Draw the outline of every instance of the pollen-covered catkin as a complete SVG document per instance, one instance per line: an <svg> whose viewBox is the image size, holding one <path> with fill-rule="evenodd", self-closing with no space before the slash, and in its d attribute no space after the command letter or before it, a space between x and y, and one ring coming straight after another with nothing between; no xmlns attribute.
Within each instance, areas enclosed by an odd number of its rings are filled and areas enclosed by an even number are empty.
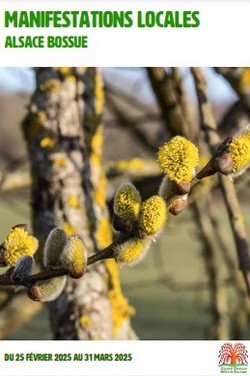
<svg viewBox="0 0 250 376"><path fill-rule="evenodd" d="M149 247L151 239L130 238L128 240L121 244L116 246L114 250L114 257L117 263L121 265L134 265L140 262L145 256Z"/></svg>
<svg viewBox="0 0 250 376"><path fill-rule="evenodd" d="M81 238L77 235L70 235L67 240L60 258L61 264L68 271L69 275L73 278L80 278L85 273L87 265L87 250Z"/></svg>
<svg viewBox="0 0 250 376"><path fill-rule="evenodd" d="M15 264L20 257L26 255L33 256L38 248L38 240L33 236L29 235L27 230L21 227L14 227L10 232L6 239L4 243L4 248L2 257L6 264L6 265L11 266L15 265Z"/></svg>
<svg viewBox="0 0 250 376"><path fill-rule="evenodd" d="M61 277L56 277L54 278L41 283L39 285L35 285L31 287L27 290L27 294L29 298L35 301L46 302L48 302L52 301L56 299L60 296L64 289L66 284L66 276L59 276Z"/></svg>
<svg viewBox="0 0 250 376"><path fill-rule="evenodd" d="M45 243L44 250L44 259L43 257L44 266L59 267L61 266L60 259L61 254L63 250L63 248L66 243L67 238L66 234L64 230L58 227L52 229L48 236L48 237Z"/></svg>
<svg viewBox="0 0 250 376"><path fill-rule="evenodd" d="M249 125L245 128L235 137L234 138L230 145L230 149L233 161L232 175L235 176L242 173L243 172L250 166L250 125Z"/></svg>
<svg viewBox="0 0 250 376"><path fill-rule="evenodd" d="M169 176L169 178L177 183L184 181L189 181L193 178L195 171L196 166L198 165L199 157L198 149L192 142L181 136L174 136L171 140L160 147L157 156L157 161L159 165L163 172Z"/></svg>
<svg viewBox="0 0 250 376"><path fill-rule="evenodd" d="M142 203L141 209L139 217L139 230L148 235L154 235L163 228L164 225L167 218L167 213L166 206L165 202L163 198L157 195L151 197Z"/></svg>
<svg viewBox="0 0 250 376"><path fill-rule="evenodd" d="M114 198L114 213L125 222L129 221L133 222L134 221L138 218L139 210L140 212L141 199L140 194L132 183L125 183L120 186L117 191Z"/></svg>

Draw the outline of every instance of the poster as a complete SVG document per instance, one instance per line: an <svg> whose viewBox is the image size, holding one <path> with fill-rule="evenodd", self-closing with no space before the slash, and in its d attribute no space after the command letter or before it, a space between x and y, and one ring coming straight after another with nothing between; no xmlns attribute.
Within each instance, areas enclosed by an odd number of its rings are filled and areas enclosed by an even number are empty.
<svg viewBox="0 0 250 376"><path fill-rule="evenodd" d="M249 246L249 179L250 147L249 137L250 53L247 47L249 4L245 1L183 1L157 0L41 1L2 1L0 5L0 133L1 206L0 293L0 371L2 375L173 375L219 375L223 373L248 374L250 265Z"/></svg>

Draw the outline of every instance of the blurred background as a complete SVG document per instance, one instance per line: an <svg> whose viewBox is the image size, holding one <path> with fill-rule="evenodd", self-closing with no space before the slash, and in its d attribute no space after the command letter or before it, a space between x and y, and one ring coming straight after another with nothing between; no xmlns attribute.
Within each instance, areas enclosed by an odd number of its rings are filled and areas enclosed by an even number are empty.
<svg viewBox="0 0 250 376"><path fill-rule="evenodd" d="M121 269L123 291L136 311L132 324L140 339L198 339L211 338L211 327L213 320L213 308L211 308L211 291L209 287L204 249L191 207L179 216L170 218L164 232L142 263L133 267ZM150 185L159 180L160 172L154 162L157 148L170 138L145 68L104 68L102 72L104 80L105 98L104 121L104 160L108 181L107 202L111 203L116 188L122 181L133 180L143 192L145 198L150 194ZM0 176L1 180L0 193L0 238L2 243L12 225L19 223L30 223L28 160L20 124L26 113L30 98L35 87L34 72L28 68L0 68ZM222 137L228 136L249 122L249 113L239 94L222 75L211 68L204 68L203 72L207 81L208 96ZM33 303L22 319L16 324L15 315L6 328L1 320L0 331L1 338L10 339L52 339L46 307ZM223 256L219 253L218 264L222 272L223 285L227 291L226 314L232 322L232 328L236 327L235 333L239 333L238 312L239 293L232 282L230 273L223 260ZM213 190L213 199L216 203L215 217L226 240L226 245L233 260L237 263L233 238L225 207L221 200L216 184ZM199 123L199 113L193 79L189 69L184 67L180 72L190 106L191 114L194 122ZM242 177L236 183L248 235L250 235L249 172ZM247 312L245 321L241 325L241 338L248 338L250 333L249 312ZM237 115L229 122L226 117L234 106L238 106ZM142 173L139 168L142 159L147 161ZM122 174L117 172L117 161L125 172ZM130 167L126 166L126 161L130 161ZM18 299L15 308L18 310Z"/></svg>

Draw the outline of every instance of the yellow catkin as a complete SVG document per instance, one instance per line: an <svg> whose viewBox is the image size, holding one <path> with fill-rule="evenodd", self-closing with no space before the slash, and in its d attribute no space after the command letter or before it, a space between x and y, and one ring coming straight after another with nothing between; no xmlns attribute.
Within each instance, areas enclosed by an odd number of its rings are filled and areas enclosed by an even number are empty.
<svg viewBox="0 0 250 376"><path fill-rule="evenodd" d="M4 253L3 257L6 264L11 266L15 264L20 257L26 255L33 256L38 248L38 240L34 237L28 234L28 232L22 228L18 227L14 227L10 232L4 243Z"/></svg>
<svg viewBox="0 0 250 376"><path fill-rule="evenodd" d="M54 278L41 283L38 285L33 286L28 289L27 293L30 298L31 299L35 301L46 302L54 301L56 299L60 296L64 289L66 284L66 276L59 276L61 277L56 277Z"/></svg>
<svg viewBox="0 0 250 376"><path fill-rule="evenodd" d="M156 195L151 197L142 203L141 211L139 217L139 226L140 230L144 232L148 235L153 235L157 233L164 226L167 216L166 204L162 197Z"/></svg>
<svg viewBox="0 0 250 376"><path fill-rule="evenodd" d="M170 179L178 183L184 181L190 181L192 178L199 160L199 156L197 147L191 142L185 138L181 136L175 136L168 142L160 148L157 157L157 161L160 167L164 173L168 175Z"/></svg>
<svg viewBox="0 0 250 376"><path fill-rule="evenodd" d="M114 251L114 257L118 264L125 265L134 265L138 263L143 259L146 254L149 244L149 240L147 239L132 238L117 246Z"/></svg>
<svg viewBox="0 0 250 376"><path fill-rule="evenodd" d="M77 235L71 235L67 240L62 252L60 259L62 265L67 271L68 269L69 275L73 278L79 278L85 273L87 265L87 251L85 246L81 238Z"/></svg>
<svg viewBox="0 0 250 376"><path fill-rule="evenodd" d="M133 184L129 183L125 183L120 186L117 191L114 198L114 213L124 221L133 221L137 219L140 209L141 202L141 198L139 193L136 189Z"/></svg>
<svg viewBox="0 0 250 376"><path fill-rule="evenodd" d="M233 161L233 168L232 173L235 174L239 173L243 171L249 166L250 162L250 126L248 126L237 136L235 137L230 145L230 149Z"/></svg>

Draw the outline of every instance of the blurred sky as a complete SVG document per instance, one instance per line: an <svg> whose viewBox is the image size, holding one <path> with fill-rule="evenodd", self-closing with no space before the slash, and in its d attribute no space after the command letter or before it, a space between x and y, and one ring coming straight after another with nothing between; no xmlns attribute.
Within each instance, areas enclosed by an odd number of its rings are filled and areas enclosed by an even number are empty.
<svg viewBox="0 0 250 376"><path fill-rule="evenodd" d="M105 78L105 81L114 87L122 90L129 94L134 93L141 98L147 101L151 101L152 99L151 91L147 83L145 70L141 68L103 68L103 74ZM0 68L0 90L10 92L17 92L26 91L30 92L34 90L35 85L33 72L31 68L7 68ZM230 103L235 101L236 97L232 90L222 77L217 74L210 68L204 68L204 70L208 84L208 93L210 100L223 103ZM195 97L192 79L187 68L182 68L184 79L191 97L190 99L194 99Z"/></svg>

